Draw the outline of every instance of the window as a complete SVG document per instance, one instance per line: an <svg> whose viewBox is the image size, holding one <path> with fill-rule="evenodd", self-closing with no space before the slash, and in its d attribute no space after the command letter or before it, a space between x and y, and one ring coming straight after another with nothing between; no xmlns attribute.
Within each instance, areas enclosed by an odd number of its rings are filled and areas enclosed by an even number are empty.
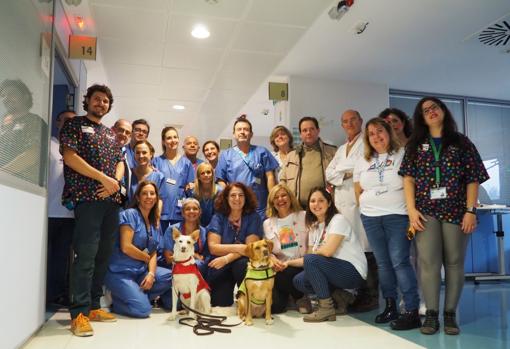
<svg viewBox="0 0 510 349"><path fill-rule="evenodd" d="M0 168L0 183L44 195L46 184L46 168L48 153L48 114L49 106L51 47L51 23L43 19L51 17L53 4L41 3L36 7L32 1L1 1L0 6Z"/></svg>

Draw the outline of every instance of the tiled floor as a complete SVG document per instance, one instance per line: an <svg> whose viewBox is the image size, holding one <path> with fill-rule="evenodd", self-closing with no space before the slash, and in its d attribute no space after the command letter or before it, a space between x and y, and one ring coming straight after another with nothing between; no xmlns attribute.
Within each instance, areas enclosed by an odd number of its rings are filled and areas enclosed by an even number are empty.
<svg viewBox="0 0 510 349"><path fill-rule="evenodd" d="M421 335L418 330L399 332L391 331L388 326L374 326L373 321L376 311L368 313L338 317L336 322L314 324L304 323L298 313L291 311L281 315L276 315L273 326L265 326L263 319L257 319L253 327L242 326L234 327L231 334L216 334L209 336L195 336L192 332L191 328L167 321L168 314L157 308L151 318L142 320L119 317L118 323L93 323L95 336L87 338L79 338L72 336L69 330L69 314L63 311L55 313L38 333L23 347L27 349L38 349L121 348L125 349L138 348L221 348L282 348L287 347L312 349L319 348L389 348L393 349L406 348L442 348L483 349L510 348L510 331L507 323L510 312L510 283L494 283L475 286L470 282L466 282L459 312L460 324L462 332L460 336L447 336L441 333L431 336ZM228 322L237 322L238 318L231 315Z"/></svg>

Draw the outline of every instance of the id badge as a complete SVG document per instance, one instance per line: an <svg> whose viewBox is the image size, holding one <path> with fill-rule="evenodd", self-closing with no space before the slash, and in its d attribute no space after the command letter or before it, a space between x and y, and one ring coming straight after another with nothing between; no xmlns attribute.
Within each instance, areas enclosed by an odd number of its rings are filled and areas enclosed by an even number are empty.
<svg viewBox="0 0 510 349"><path fill-rule="evenodd" d="M176 184L176 180L174 179L168 178L167 177L166 182L171 185L175 185Z"/></svg>
<svg viewBox="0 0 510 349"><path fill-rule="evenodd" d="M182 208L183 204L183 200L181 199L180 198L177 202L177 206L180 208Z"/></svg>
<svg viewBox="0 0 510 349"><path fill-rule="evenodd" d="M386 186L378 186L373 188L374 192L375 190L375 195L378 196L388 192L388 187Z"/></svg>
<svg viewBox="0 0 510 349"><path fill-rule="evenodd" d="M447 197L447 192L446 187L439 187L437 188L432 188L430 191L430 198L433 200L446 199Z"/></svg>
<svg viewBox="0 0 510 349"><path fill-rule="evenodd" d="M254 180L257 185L260 185L262 182L261 178L257 177L256 176Z"/></svg>
<svg viewBox="0 0 510 349"><path fill-rule="evenodd" d="M89 126L81 126L81 129L82 133L94 134L95 132L93 127Z"/></svg>

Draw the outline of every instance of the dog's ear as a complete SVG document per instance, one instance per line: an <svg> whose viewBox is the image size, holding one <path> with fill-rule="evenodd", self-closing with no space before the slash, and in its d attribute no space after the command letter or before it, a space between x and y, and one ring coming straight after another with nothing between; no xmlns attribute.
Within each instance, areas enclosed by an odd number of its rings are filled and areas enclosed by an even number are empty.
<svg viewBox="0 0 510 349"><path fill-rule="evenodd" d="M178 238L181 234L179 230L174 227L173 230L172 234L173 238L173 240L177 240Z"/></svg>
<svg viewBox="0 0 510 349"><path fill-rule="evenodd" d="M198 229L194 231L193 231L191 235L190 234L191 238L195 241L193 242L197 242L199 238L200 232L200 230Z"/></svg>
<svg viewBox="0 0 510 349"><path fill-rule="evenodd" d="M272 253L274 245L274 244L272 240L267 240L266 238L266 242L270 253Z"/></svg>
<svg viewBox="0 0 510 349"><path fill-rule="evenodd" d="M246 246L245 253L249 259L252 259L253 257L253 243L251 243Z"/></svg>

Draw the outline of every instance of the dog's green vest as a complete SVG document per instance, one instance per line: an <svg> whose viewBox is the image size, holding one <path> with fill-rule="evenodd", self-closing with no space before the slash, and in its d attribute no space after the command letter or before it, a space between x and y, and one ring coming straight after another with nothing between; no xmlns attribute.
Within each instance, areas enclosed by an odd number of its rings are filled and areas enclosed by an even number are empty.
<svg viewBox="0 0 510 349"><path fill-rule="evenodd" d="M248 268L246 275L244 279L239 288L238 292L242 293L247 294L246 289L246 280L255 280L260 281L269 279L275 277L275 273L272 268L262 269L252 269ZM249 299L249 301L255 304L259 305L263 305L265 302L265 300Z"/></svg>

